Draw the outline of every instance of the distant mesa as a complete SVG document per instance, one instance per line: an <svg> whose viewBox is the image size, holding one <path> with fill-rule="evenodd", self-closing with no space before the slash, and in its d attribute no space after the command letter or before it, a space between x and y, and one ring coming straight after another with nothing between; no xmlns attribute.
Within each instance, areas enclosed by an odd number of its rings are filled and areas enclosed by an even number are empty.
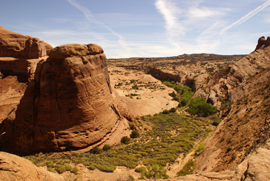
<svg viewBox="0 0 270 181"><path fill-rule="evenodd" d="M94 44L83 45L77 44L69 44L56 47L50 51L49 56L43 59L39 59L33 78L29 83L27 89L18 106L16 113L15 119L6 118L0 126L0 150L6 151L18 154L29 154L43 152L79 150L101 142L116 130L123 119L114 103L106 62L106 57L101 47ZM28 48L34 54L27 54L25 50L26 44L30 38L16 34L14 34L14 46L2 46L2 50L7 50L11 47L10 52L1 54L7 56L30 58L37 58L40 56L46 55L45 44L37 39L33 39L35 49Z"/></svg>

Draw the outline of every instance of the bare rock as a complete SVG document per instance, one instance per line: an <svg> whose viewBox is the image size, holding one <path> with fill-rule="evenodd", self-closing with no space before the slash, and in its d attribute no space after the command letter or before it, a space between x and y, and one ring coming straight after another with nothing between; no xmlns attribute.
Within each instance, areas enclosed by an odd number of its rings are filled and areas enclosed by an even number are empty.
<svg viewBox="0 0 270 181"><path fill-rule="evenodd" d="M83 149L100 141L114 130L118 123L122 118L114 104L106 62L106 58L101 47L93 44L85 45L71 44L57 47L49 53L50 56L48 60L39 62L35 75L35 79L29 83L28 87L18 107L16 114L16 118L12 124L12 128L0 137L1 145L1 149L16 153L25 154L40 152L63 151Z"/></svg>
<svg viewBox="0 0 270 181"><path fill-rule="evenodd" d="M37 38L36 38L29 36L21 35L21 34L10 31L2 27L0 27L0 57L10 57L34 59L47 55L47 51L52 48L52 47Z"/></svg>
<svg viewBox="0 0 270 181"><path fill-rule="evenodd" d="M246 171L244 174L244 181L254 181L252 180L261 181L270 180L270 150L260 148L249 158L248 162L248 166Z"/></svg>
<svg viewBox="0 0 270 181"><path fill-rule="evenodd" d="M39 168L37 167L28 160L25 159L8 153L2 152L0 152L0 180L7 181L23 180L26 181L64 181L63 177L57 174L46 171L44 168Z"/></svg>
<svg viewBox="0 0 270 181"><path fill-rule="evenodd" d="M19 77L22 81L26 82L32 80L33 78L37 63L42 59L47 57L47 55L53 47L47 43L41 41L37 38L31 37L32 36L27 36L7 30L0 26L0 71L5 75L15 75Z"/></svg>
<svg viewBox="0 0 270 181"><path fill-rule="evenodd" d="M258 43L255 49L255 51L258 49L265 47L270 45L270 36L269 38L268 36L266 40L264 36L263 36L258 39Z"/></svg>

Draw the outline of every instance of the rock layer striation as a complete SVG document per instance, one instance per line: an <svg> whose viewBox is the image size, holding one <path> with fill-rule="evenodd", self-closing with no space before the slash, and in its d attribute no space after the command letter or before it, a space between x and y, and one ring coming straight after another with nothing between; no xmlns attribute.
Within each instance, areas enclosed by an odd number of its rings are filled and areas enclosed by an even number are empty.
<svg viewBox="0 0 270 181"><path fill-rule="evenodd" d="M11 152L22 154L27 154L39 152L61 151L82 149L98 142L108 134L114 130L121 117L114 104L106 62L106 58L101 47L93 44L84 45L74 44L70 44L57 47L51 51L47 60L39 62L36 70L34 80L30 82L28 87L18 107L15 120L5 120L0 128L0 133L1 149Z"/></svg>
<svg viewBox="0 0 270 181"><path fill-rule="evenodd" d="M19 77L23 81L27 82L33 79L37 63L42 59L45 59L50 51L53 47L47 43L37 38L32 37L13 32L6 29L0 26L0 71L5 75L15 75Z"/></svg>

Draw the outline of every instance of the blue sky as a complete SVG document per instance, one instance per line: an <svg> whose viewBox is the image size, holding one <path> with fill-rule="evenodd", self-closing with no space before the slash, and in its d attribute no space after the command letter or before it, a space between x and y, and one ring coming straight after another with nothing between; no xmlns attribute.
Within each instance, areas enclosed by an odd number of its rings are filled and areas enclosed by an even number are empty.
<svg viewBox="0 0 270 181"><path fill-rule="evenodd" d="M186 53L247 54L254 50L257 40L261 36L270 36L270 0L228 0L224 1L210 0L45 0L7 0L1 2L0 11L0 25L12 31L37 37L49 43L53 46L72 43L78 43L83 44L94 43L100 45L105 51L106 57L111 58L146 57L160 57L180 55Z"/></svg>

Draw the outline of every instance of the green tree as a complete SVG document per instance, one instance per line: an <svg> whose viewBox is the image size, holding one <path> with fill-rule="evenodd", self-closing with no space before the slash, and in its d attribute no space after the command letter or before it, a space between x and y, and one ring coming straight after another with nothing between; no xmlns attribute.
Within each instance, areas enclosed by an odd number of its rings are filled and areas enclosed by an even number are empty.
<svg viewBox="0 0 270 181"><path fill-rule="evenodd" d="M205 99L203 98L191 98L191 99L188 105L189 107L188 112L193 115L196 115L206 117L216 113L217 112L217 108L213 106L209 103L206 103Z"/></svg>

